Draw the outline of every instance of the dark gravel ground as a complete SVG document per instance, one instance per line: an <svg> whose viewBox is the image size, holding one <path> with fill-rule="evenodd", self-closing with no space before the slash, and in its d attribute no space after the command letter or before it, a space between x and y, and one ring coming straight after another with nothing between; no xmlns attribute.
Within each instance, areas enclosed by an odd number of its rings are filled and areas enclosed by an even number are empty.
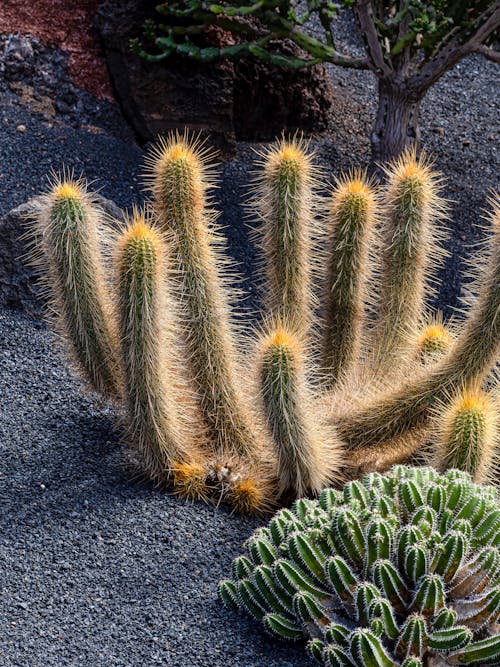
<svg viewBox="0 0 500 667"><path fill-rule="evenodd" d="M217 581L227 575L231 560L240 550L242 542L259 522L230 516L226 509L187 504L147 486L132 484L124 468L110 411L82 392L56 353L57 343L42 325L18 313L0 312L0 394L2 401L0 428L0 561L2 593L0 604L0 664L25 667L60 666L161 665L184 666L242 665L279 667L304 665L302 651L273 645L244 618L226 612L216 598Z"/></svg>
<svg viewBox="0 0 500 667"><path fill-rule="evenodd" d="M256 625L223 610L215 597L217 580L228 573L230 561L258 522L231 516L226 509L185 504L143 485L133 484L124 470L110 411L80 390L57 351L57 342L44 326L17 312L0 309L0 500L1 506L0 559L2 575L0 665L26 667L135 665L284 667L306 665L301 648L284 647L268 641ZM476 224L488 190L497 184L498 72L494 65L472 57L449 75L431 93L422 108L423 144L436 154L437 165L450 178L445 193L453 198L452 255L438 299L442 306L456 306L458 279L467 245L477 241ZM137 147L103 134L43 122L7 94L0 95L0 216L41 189L47 171L65 164L95 180L103 194L124 207L141 198L137 191L142 153ZM367 75L334 70L338 100L333 112L331 136L317 140L319 158L334 170L366 161L368 129L373 112L371 99L373 83ZM237 204L250 167L250 147L240 146L236 159L222 164L223 186L216 195L222 205L232 252L248 281L255 261Z"/></svg>

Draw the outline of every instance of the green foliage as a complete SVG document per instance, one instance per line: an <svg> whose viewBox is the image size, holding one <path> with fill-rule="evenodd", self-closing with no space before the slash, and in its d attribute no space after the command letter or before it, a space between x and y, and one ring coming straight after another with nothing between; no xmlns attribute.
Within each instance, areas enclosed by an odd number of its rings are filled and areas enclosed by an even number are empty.
<svg viewBox="0 0 500 667"><path fill-rule="evenodd" d="M258 0L252 3L224 0L219 3L211 3L204 0L174 0L157 5L156 10L162 16L160 25L149 19L143 28L147 42L154 44L154 52L145 51L137 38L132 43L133 50L151 60L163 59L176 53L204 61L211 61L222 57L237 58L252 55L269 61L276 65L297 68L320 62L329 62L350 67L378 68L374 51L374 41L378 42L385 52L384 59L398 65L397 59L405 52L406 59L431 60L452 41L453 45L463 45L482 28L481 41L485 41L498 27L498 22L483 28L495 11L494 3L487 0L469 0L461 2L441 0L430 2L411 0L402 4L366 2L351 0L335 3L330 0L310 0L306 3L299 3L292 0ZM368 44L366 59L341 54L334 44L333 25L341 12L352 8L359 20L359 27ZM219 27L236 37L236 42L219 48L201 45L198 37L214 27ZM291 56L283 51L278 40L292 40L304 53L300 56ZM321 27L322 36L319 40L309 29L311 20Z"/></svg>
<svg viewBox="0 0 500 667"><path fill-rule="evenodd" d="M240 608L261 622L268 633L282 640L309 639L308 652L322 665L357 667L420 667L434 655L441 655L444 664L486 665L500 663L500 636L495 628L500 616L500 506L495 489L474 484L468 474L451 470L441 476L430 468L395 467L388 475L369 474L361 481L348 482L341 491L325 489L317 500L297 500L291 510L280 510L266 527L258 529L246 543L247 554L233 561L232 578L219 584L220 598L229 609Z"/></svg>

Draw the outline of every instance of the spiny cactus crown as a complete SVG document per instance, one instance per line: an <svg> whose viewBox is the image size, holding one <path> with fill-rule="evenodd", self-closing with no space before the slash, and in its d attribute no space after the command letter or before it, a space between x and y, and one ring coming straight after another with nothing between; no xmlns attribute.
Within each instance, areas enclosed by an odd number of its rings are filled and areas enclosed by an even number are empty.
<svg viewBox="0 0 500 667"><path fill-rule="evenodd" d="M370 473L361 481L348 482L341 491L326 488L317 500L299 499L292 508L279 511L265 528L258 529L246 543L246 553L232 561L232 578L219 583L220 596L228 608L241 608L259 620L270 634L289 641L309 637L308 651L321 663L333 667L415 667L434 664L500 665L500 635L495 632L500 613L500 506L496 489L475 485L468 474L452 470L441 476L431 468L395 467L386 475Z"/></svg>

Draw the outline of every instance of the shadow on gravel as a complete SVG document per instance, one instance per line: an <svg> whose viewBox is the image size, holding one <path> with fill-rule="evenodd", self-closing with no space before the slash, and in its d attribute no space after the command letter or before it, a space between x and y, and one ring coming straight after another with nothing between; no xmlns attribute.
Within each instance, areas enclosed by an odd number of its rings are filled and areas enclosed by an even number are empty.
<svg viewBox="0 0 500 667"><path fill-rule="evenodd" d="M184 503L145 484L134 482L125 466L111 411L80 390L78 383L69 375L54 338L42 325L19 313L0 309L0 395L2 399L0 433L0 565L1 576L0 622L5 629L0 640L0 665L7 667L50 667L90 665L94 667L158 665L177 667L263 667L307 667L303 646L288 647L269 640L255 622L224 609L216 597L217 581L229 574L231 561L259 521L230 515L229 509Z"/></svg>

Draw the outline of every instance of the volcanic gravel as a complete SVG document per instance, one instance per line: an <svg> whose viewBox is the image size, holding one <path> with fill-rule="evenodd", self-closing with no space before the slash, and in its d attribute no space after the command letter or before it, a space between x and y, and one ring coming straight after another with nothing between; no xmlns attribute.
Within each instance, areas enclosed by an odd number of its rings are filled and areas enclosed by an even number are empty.
<svg viewBox="0 0 500 667"><path fill-rule="evenodd" d="M111 410L85 391L68 371L55 337L40 323L20 313L6 309L0 310L0 558L2 594L0 598L0 665L29 667L138 665L284 667L309 665L301 646L285 646L267 639L258 625L237 614L226 612L216 598L216 582L229 573L230 563L259 521L234 516L225 508L183 503L144 484L133 483L125 467ZM431 93L422 108L423 145L435 153L437 165L449 179L445 194L452 198L451 255L437 302L448 308L457 304L459 276L468 245L477 242L481 235L472 225L479 222L488 189L496 185L498 116L498 69L474 56L447 75ZM143 150L107 135L48 123L21 107L9 93L0 96L0 216L42 189L47 171L64 165L86 174L105 195L124 207L142 199L139 176ZM373 81L368 74L333 70L337 94L330 136L315 139L319 159L333 172L366 161L368 129L373 113ZM235 158L222 163L222 187L214 193L227 229L230 249L251 289L248 310L257 302L252 275L256 260L238 204L253 159L250 146L241 145Z"/></svg>

